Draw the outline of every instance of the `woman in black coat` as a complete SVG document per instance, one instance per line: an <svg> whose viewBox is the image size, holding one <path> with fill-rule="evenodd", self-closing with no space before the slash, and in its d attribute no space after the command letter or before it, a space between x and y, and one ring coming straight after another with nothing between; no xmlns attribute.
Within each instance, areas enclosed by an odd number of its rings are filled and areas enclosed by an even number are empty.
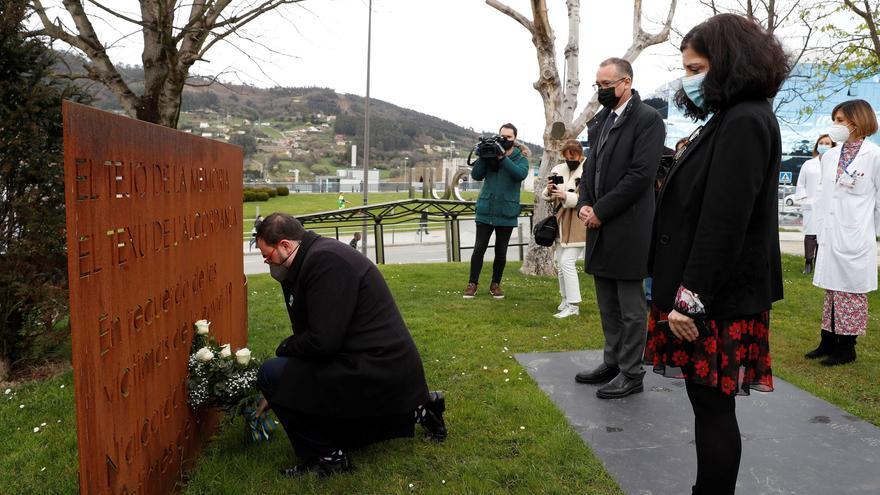
<svg viewBox="0 0 880 495"><path fill-rule="evenodd" d="M681 51L686 74L675 100L689 118L708 121L690 137L689 142L679 153L660 194L655 218L650 266L653 279L653 297L645 359L658 372L685 377L688 396L694 411L698 471L693 494L734 494L741 453L741 442L733 397L753 390L772 391L769 345L769 312L772 302L783 298L777 220L777 181L781 157L780 132L770 102L789 73L789 64L780 42L751 19L723 13L693 28L682 40Z"/></svg>

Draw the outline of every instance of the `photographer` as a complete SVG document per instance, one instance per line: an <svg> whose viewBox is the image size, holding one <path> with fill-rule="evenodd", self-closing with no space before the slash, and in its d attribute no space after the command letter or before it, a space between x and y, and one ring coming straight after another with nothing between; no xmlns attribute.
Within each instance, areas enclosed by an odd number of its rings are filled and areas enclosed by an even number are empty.
<svg viewBox="0 0 880 495"><path fill-rule="evenodd" d="M482 141L477 146L480 158L473 163L471 175L474 180L483 181L476 207L476 238L470 266L470 278L463 295L464 299L473 299L476 293L484 256L493 231L496 233L492 280L488 291L496 300L504 297L500 284L506 262L506 257L509 240L513 229L517 224L520 208L520 185L529 172L528 156L529 150L516 142L517 130L513 124L507 123L500 128L499 137L492 142ZM492 156L486 152L495 150L496 155Z"/></svg>
<svg viewBox="0 0 880 495"><path fill-rule="evenodd" d="M581 298L579 282L575 264L577 259L583 254L586 241L586 228L577 215L578 187L582 176L585 159L581 143L576 140L569 140L564 143L561 153L565 161L553 167L548 178L547 186L542 193L542 198L546 201L552 201L557 211L556 215L559 227L556 240L556 254L561 302L554 317L561 318L578 315Z"/></svg>

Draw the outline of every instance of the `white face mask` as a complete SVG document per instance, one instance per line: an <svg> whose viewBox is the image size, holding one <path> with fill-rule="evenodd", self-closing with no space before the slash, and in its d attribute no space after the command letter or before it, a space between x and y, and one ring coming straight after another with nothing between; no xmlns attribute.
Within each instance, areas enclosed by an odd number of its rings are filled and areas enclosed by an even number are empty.
<svg viewBox="0 0 880 495"><path fill-rule="evenodd" d="M850 132L847 127L840 124L834 124L828 129L828 134L834 142L841 143L847 141L848 138L849 140Z"/></svg>

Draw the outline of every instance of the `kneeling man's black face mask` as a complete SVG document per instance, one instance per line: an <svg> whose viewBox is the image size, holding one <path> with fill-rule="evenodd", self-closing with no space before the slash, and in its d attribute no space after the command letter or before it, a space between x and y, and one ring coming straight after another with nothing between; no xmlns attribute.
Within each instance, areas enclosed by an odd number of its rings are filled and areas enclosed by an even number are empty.
<svg viewBox="0 0 880 495"><path fill-rule="evenodd" d="M286 278L288 272L288 268L282 265L278 265L272 264L274 265L270 265L270 274L275 280L279 282L283 282Z"/></svg>
<svg viewBox="0 0 880 495"><path fill-rule="evenodd" d="M285 265L290 258L290 257L294 255L298 249L298 248L290 252L290 254L279 264L270 264L270 274L273 278L279 282L283 282L286 278L289 270L289 268Z"/></svg>

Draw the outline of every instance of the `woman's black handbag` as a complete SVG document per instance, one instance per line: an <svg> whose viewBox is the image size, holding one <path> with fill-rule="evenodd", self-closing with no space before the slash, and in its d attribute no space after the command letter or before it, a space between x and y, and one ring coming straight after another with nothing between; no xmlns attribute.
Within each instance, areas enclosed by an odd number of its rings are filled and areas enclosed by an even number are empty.
<svg viewBox="0 0 880 495"><path fill-rule="evenodd" d="M544 219L538 222L535 226L533 232L533 237L537 245L548 247L552 246L558 235L559 227L556 215L558 208Z"/></svg>

